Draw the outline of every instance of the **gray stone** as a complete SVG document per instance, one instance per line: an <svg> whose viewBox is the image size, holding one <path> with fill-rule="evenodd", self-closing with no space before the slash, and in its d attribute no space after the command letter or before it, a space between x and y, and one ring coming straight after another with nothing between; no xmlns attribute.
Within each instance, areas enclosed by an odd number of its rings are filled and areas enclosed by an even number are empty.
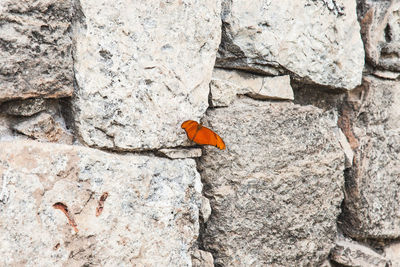
<svg viewBox="0 0 400 267"><path fill-rule="evenodd" d="M200 214L203 220L203 222L207 222L210 216L212 211L211 208L209 199L205 197L202 197L202 202L200 212Z"/></svg>
<svg viewBox="0 0 400 267"><path fill-rule="evenodd" d="M210 84L211 96L212 96L211 100L214 107L219 107L228 106L236 99L236 95L241 94L246 94L253 98L265 100L268 99L293 100L294 98L293 91L290 84L290 79L289 75L274 77L269 77L247 73L242 71L219 69L221 68L214 68L212 80Z"/></svg>
<svg viewBox="0 0 400 267"><path fill-rule="evenodd" d="M384 248L385 256L390 261L392 265L391 266L395 267L400 266L400 242L397 241L390 244Z"/></svg>
<svg viewBox="0 0 400 267"><path fill-rule="evenodd" d="M81 0L81 23L77 24L73 34L76 45L74 67L78 88L73 103L76 130L81 140L89 146L119 150L128 150L157 149L165 147L175 147L183 144L186 139L185 134L180 127L182 122L189 119L197 120L201 118L208 106L209 84L220 39L220 0L194 1L113 1Z"/></svg>
<svg viewBox="0 0 400 267"><path fill-rule="evenodd" d="M167 157L171 159L191 158L196 158L201 157L202 153L201 148L192 148L194 149L188 148L176 148L178 149L171 148L167 148L165 149L161 149L157 151L162 155Z"/></svg>
<svg viewBox="0 0 400 267"><path fill-rule="evenodd" d="M399 159L400 147L400 83L395 81L383 80L367 76L363 86L349 93L348 98L341 113L340 124L355 153L353 167L347 171L346 180L346 196L343 211L340 220L340 226L345 233L353 238L360 239L370 238L375 239L395 239L400 237L400 205L398 200L400 193L400 163Z"/></svg>
<svg viewBox="0 0 400 267"><path fill-rule="evenodd" d="M311 1L307 0L297 1L286 0L280 1L254 1L250 4L244 0L227 0L222 2L222 41L217 58L216 65L220 67L233 68L274 75L283 74L291 74L300 81L315 84L336 88L352 89L361 83L362 72L364 65L364 51L360 33L360 27L357 21L356 8L356 1L352 0L333 1Z"/></svg>
<svg viewBox="0 0 400 267"><path fill-rule="evenodd" d="M224 137L226 149L222 151L206 147L198 163L204 186L204 194L211 201L212 213L206 225L203 240L205 249L212 252L216 263L221 266L317 266L326 260L336 237L336 221L343 198L342 188L343 184L344 156L336 136L336 115L332 112L324 112L316 107L295 105L288 102L264 102L242 97L227 108L220 108L208 111L205 122Z"/></svg>
<svg viewBox="0 0 400 267"><path fill-rule="evenodd" d="M201 250L196 250L192 255L192 266L195 267L214 267L213 258L211 253Z"/></svg>
<svg viewBox="0 0 400 267"><path fill-rule="evenodd" d="M194 159L177 160L135 155L116 155L82 147L24 141L26 142L0 142L0 245L0 266L24 265L29 266L74 266L92 265L101 266L191 266L191 249L198 236L199 226L199 211L202 186ZM100 215L96 216L102 197L106 192L109 196L102 203L103 209Z"/></svg>
<svg viewBox="0 0 400 267"><path fill-rule="evenodd" d="M374 66L378 66L384 69L394 71L400 71L400 25L398 22L400 18L400 1L396 0L388 1L383 1L363 0L359 2L360 8L359 17L361 22L362 36L365 44L366 56L367 60Z"/></svg>
<svg viewBox="0 0 400 267"><path fill-rule="evenodd" d="M23 120L19 122L12 126L12 130L13 129L25 135L41 141L54 142L69 144L72 144L73 140L73 136L66 130L62 123L58 121L51 115L45 112L43 112L34 116Z"/></svg>
<svg viewBox="0 0 400 267"><path fill-rule="evenodd" d="M35 1L13 0L1 0L0 6L0 102L17 98L46 97L60 97L71 96L73 92L73 76L71 48L72 42L69 32L72 18L72 0L43 0Z"/></svg>
<svg viewBox="0 0 400 267"><path fill-rule="evenodd" d="M47 108L47 103L48 101L42 98L33 98L24 100L9 101L7 102L2 105L1 106L1 111L5 113L10 115L25 116L31 116L44 110Z"/></svg>
<svg viewBox="0 0 400 267"><path fill-rule="evenodd" d="M345 156L345 167L348 168L352 166L354 158L354 152L351 147L346 137L343 132L339 129L337 129L336 134L339 142L341 146Z"/></svg>
<svg viewBox="0 0 400 267"><path fill-rule="evenodd" d="M389 261L385 259L385 257L377 253L371 249L361 244L359 244L350 240L338 240L335 246L332 250L330 255L330 259L336 262L345 266L358 267L386 267L391 266Z"/></svg>
<svg viewBox="0 0 400 267"><path fill-rule="evenodd" d="M400 74L399 72L383 71L377 70L373 72L373 75L378 76L376 77L392 80L400 79Z"/></svg>

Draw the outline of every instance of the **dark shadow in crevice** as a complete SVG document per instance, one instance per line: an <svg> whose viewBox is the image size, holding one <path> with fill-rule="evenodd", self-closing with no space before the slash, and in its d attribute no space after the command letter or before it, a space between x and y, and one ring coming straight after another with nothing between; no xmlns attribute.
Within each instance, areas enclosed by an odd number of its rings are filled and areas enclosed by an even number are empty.
<svg viewBox="0 0 400 267"><path fill-rule="evenodd" d="M346 96L346 90L338 89L334 89L327 87L300 83L292 79L291 84L293 90L294 96L294 103L302 106L311 105L319 108L323 110L335 110L339 111Z"/></svg>

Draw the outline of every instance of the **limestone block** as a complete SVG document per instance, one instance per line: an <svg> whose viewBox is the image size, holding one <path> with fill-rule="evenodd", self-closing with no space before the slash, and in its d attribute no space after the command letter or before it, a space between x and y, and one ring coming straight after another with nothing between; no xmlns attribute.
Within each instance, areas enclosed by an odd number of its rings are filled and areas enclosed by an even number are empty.
<svg viewBox="0 0 400 267"><path fill-rule="evenodd" d="M378 77L381 78L392 80L400 79L400 73L398 72L385 71L376 70L373 74Z"/></svg>
<svg viewBox="0 0 400 267"><path fill-rule="evenodd" d="M85 265L108 266L189 266L191 262L191 248L198 236L202 184L193 159L175 160L145 156L111 154L79 146L73 146L21 141L0 143L0 256L0 266L9 266L23 265L30 266L81 266Z"/></svg>
<svg viewBox="0 0 400 267"><path fill-rule="evenodd" d="M1 0L0 6L0 102L16 98L28 98L41 96L46 97L60 97L71 96L73 92L73 74L71 48L72 43L70 32L72 13L72 0L42 0L36 1L14 0Z"/></svg>
<svg viewBox="0 0 400 267"><path fill-rule="evenodd" d="M197 250L193 253L192 258L192 266L195 267L214 267L213 258L211 253L201 250Z"/></svg>
<svg viewBox="0 0 400 267"><path fill-rule="evenodd" d="M361 83L362 72L364 65L364 51L360 33L360 27L357 21L356 6L356 1L351 0L329 1L310 1L306 0L296 1L289 0L279 1L254 1L250 4L247 0L222 1L222 41L217 58L216 65L221 67L241 69L275 75L286 73L304 82L337 88L352 89Z"/></svg>
<svg viewBox="0 0 400 267"><path fill-rule="evenodd" d="M179 125L187 119L200 120L208 105L209 84L220 39L220 0L192 1L136 1L81 0L81 23L77 24L74 33L76 46L74 66L78 89L73 102L75 124L81 140L90 146L119 150L130 150L153 149L182 145L186 138Z"/></svg>
<svg viewBox="0 0 400 267"><path fill-rule="evenodd" d="M400 145L400 85L398 81L382 80L371 76L367 76L362 87L349 94L347 102L347 108L343 109L340 121L348 121L340 127L347 129L345 133L353 148L355 154L352 168L348 170L346 179L346 195L343 212L340 219L342 229L349 235L357 239L364 239L368 238L377 239L396 239L400 237L400 205L398 200L400 192L399 184L400 178L400 163L399 159Z"/></svg>
<svg viewBox="0 0 400 267"><path fill-rule="evenodd" d="M252 74L241 71L220 69L221 68L214 68L213 75L210 87L212 97L211 100L214 107L228 106L231 104L238 94L247 94L253 98L265 100L266 99L270 99L293 100L294 98L293 91L290 84L290 79L289 75L273 77L270 77Z"/></svg>
<svg viewBox="0 0 400 267"><path fill-rule="evenodd" d="M330 255L330 259L337 263L341 264L345 266L364 267L384 267L391 266L389 260L386 260L384 256L379 254L371 249L367 247L357 243L350 240L340 240L332 250Z"/></svg>
<svg viewBox="0 0 400 267"><path fill-rule="evenodd" d="M73 136L65 128L65 127L50 114L46 112L43 112L34 116L23 120L19 122L12 126L12 130L13 129L25 135L41 141L56 142L68 144L72 144L73 140Z"/></svg>
<svg viewBox="0 0 400 267"><path fill-rule="evenodd" d="M343 185L344 155L336 136L336 115L311 106L301 106L286 102L264 102L241 97L229 107L210 110L204 121L223 136L227 148L223 151L206 147L198 163L204 186L204 193L211 203L212 213L206 225L203 238L205 250L212 252L218 266L318 266L327 258L336 237L336 219L340 211L340 205L343 199Z"/></svg>
<svg viewBox="0 0 400 267"><path fill-rule="evenodd" d="M2 104L0 108L0 111L10 115L23 116L31 116L40 112L44 110L48 107L49 101L42 98L30 98L30 99L11 101Z"/></svg>
<svg viewBox="0 0 400 267"><path fill-rule="evenodd" d="M374 66L378 66L382 69L400 72L400 26L399 22L400 18L400 0L383 1L363 0L359 1L360 9L359 15L361 23L362 35L365 45L367 60Z"/></svg>
<svg viewBox="0 0 400 267"><path fill-rule="evenodd" d="M386 246L384 250L386 258L390 260L393 267L394 266L400 266L400 242L395 242L391 244L387 246Z"/></svg>

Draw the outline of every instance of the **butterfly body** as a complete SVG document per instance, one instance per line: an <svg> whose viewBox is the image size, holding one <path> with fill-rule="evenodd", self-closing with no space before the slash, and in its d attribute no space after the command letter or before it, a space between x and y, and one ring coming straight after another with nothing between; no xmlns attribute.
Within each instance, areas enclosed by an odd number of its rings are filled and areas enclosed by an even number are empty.
<svg viewBox="0 0 400 267"><path fill-rule="evenodd" d="M222 150L226 147L221 137L219 136L214 132L208 128L201 125L195 121L191 120L186 120L188 121L183 122L181 126L186 132L187 136L188 136L189 140L193 141L198 144L205 145L210 145L215 146L218 148Z"/></svg>

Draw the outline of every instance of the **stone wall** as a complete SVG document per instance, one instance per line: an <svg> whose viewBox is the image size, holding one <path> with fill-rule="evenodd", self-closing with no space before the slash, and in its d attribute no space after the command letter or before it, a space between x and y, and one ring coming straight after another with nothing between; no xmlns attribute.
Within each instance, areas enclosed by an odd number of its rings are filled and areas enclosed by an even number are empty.
<svg viewBox="0 0 400 267"><path fill-rule="evenodd" d="M400 0L302 0L298 1L192 0L139 1L49 0L2 0L0 6L0 201L0 266L348 266L400 266ZM227 149L198 145L188 139L180 124L188 119L198 121L217 132L224 140Z"/></svg>

